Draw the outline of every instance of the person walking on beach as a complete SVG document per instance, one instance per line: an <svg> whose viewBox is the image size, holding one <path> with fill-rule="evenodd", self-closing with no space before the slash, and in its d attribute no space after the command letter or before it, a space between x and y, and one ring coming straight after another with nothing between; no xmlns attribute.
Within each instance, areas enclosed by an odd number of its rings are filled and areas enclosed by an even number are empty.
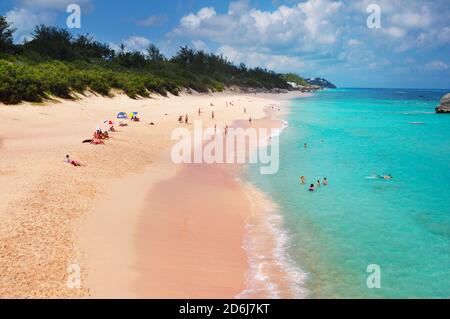
<svg viewBox="0 0 450 319"><path fill-rule="evenodd" d="M185 115L185 124L188 124L189 122L189 120L188 115Z"/></svg>
<svg viewBox="0 0 450 319"><path fill-rule="evenodd" d="M306 176L301 176L300 181L301 181L301 185L305 185L306 184L305 177Z"/></svg>
<svg viewBox="0 0 450 319"><path fill-rule="evenodd" d="M228 124L225 128L225 134L227 137L228 131Z"/></svg>
<svg viewBox="0 0 450 319"><path fill-rule="evenodd" d="M201 109L199 107L198 111L198 115L201 116Z"/></svg>
<svg viewBox="0 0 450 319"><path fill-rule="evenodd" d="M216 112L212 111L212 118L214 121L215 117L215 113Z"/></svg>
<svg viewBox="0 0 450 319"><path fill-rule="evenodd" d="M323 180L323 185L326 186L328 186L328 180L325 176Z"/></svg>

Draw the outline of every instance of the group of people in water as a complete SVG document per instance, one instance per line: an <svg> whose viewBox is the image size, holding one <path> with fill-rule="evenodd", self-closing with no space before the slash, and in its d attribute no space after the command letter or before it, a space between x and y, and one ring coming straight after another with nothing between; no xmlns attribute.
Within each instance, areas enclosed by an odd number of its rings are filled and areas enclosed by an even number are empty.
<svg viewBox="0 0 450 319"><path fill-rule="evenodd" d="M311 192L313 192L315 191L322 186L328 186L329 184L329 182L327 178L325 176L322 181L320 179L315 183L310 184L310 186L308 190ZM301 185L306 185L306 177L301 175L300 180Z"/></svg>

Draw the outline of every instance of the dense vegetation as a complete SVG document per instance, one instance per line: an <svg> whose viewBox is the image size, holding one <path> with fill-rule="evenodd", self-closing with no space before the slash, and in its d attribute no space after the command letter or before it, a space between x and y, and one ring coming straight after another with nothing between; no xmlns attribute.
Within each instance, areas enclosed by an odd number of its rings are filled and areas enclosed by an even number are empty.
<svg viewBox="0 0 450 319"><path fill-rule="evenodd" d="M128 52L122 44L120 52L116 52L107 45L99 42L89 35L82 35L75 38L65 29L41 25L36 27L30 40L20 45L13 44L14 31L4 18L0 16L0 102L11 104L23 101L38 102L53 96L65 98L73 98L73 92L84 93L87 89L103 95L109 95L112 89L121 89L131 98L148 97L152 91L164 95L168 92L177 95L182 88L192 89L200 92L221 91L230 86L238 86L242 88L277 89L289 89L290 87L280 74L260 68L248 69L245 65L235 66L222 56L182 47L174 57L167 59L154 44L148 48L147 55L140 52Z"/></svg>

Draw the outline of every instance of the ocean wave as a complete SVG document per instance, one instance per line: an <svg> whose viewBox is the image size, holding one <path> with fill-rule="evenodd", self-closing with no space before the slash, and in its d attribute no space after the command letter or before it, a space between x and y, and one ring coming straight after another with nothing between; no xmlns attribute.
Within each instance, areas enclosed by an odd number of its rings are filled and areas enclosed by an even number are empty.
<svg viewBox="0 0 450 319"><path fill-rule="evenodd" d="M289 123L288 122L283 120L283 124L281 128L272 129L271 132L271 134L267 137L269 138L263 138L259 140L259 147L267 147L270 145L270 141L275 138L281 136L285 129L289 127Z"/></svg>
<svg viewBox="0 0 450 319"><path fill-rule="evenodd" d="M258 203L256 209L261 210L249 220L246 226L247 233L243 248L246 250L249 262L249 269L247 275L247 288L235 297L239 299L254 298L263 298L278 299L286 297L297 299L307 298L307 291L304 286L307 277L307 273L298 267L289 255L289 250L291 238L288 232L283 225L284 219L276 205L266 199L261 199L262 195L255 189L250 196L253 203Z"/></svg>
<svg viewBox="0 0 450 319"><path fill-rule="evenodd" d="M435 112L429 111L412 111L408 112L402 112L403 115L412 115L429 114L435 114Z"/></svg>

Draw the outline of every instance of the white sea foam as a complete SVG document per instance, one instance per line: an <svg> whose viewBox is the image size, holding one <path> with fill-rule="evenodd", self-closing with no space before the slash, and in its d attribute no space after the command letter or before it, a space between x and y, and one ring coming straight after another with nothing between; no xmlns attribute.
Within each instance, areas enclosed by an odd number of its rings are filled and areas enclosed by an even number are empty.
<svg viewBox="0 0 450 319"><path fill-rule="evenodd" d="M402 112L403 115L414 115L429 114L433 114L433 115L437 113L430 111L410 111L408 112Z"/></svg>
<svg viewBox="0 0 450 319"><path fill-rule="evenodd" d="M287 295L291 298L306 298L308 292L304 287L307 276L307 273L298 267L292 259L289 253L291 238L288 232L284 227L284 219L276 205L270 201L262 198L258 191L253 189L249 195L250 199L253 203L257 202L256 209L264 209L248 221L246 228L247 232L244 244L244 248L247 253L249 261L249 269L247 275L247 286L245 290L235 297L237 298L247 298L262 297L274 299L278 299Z"/></svg>

